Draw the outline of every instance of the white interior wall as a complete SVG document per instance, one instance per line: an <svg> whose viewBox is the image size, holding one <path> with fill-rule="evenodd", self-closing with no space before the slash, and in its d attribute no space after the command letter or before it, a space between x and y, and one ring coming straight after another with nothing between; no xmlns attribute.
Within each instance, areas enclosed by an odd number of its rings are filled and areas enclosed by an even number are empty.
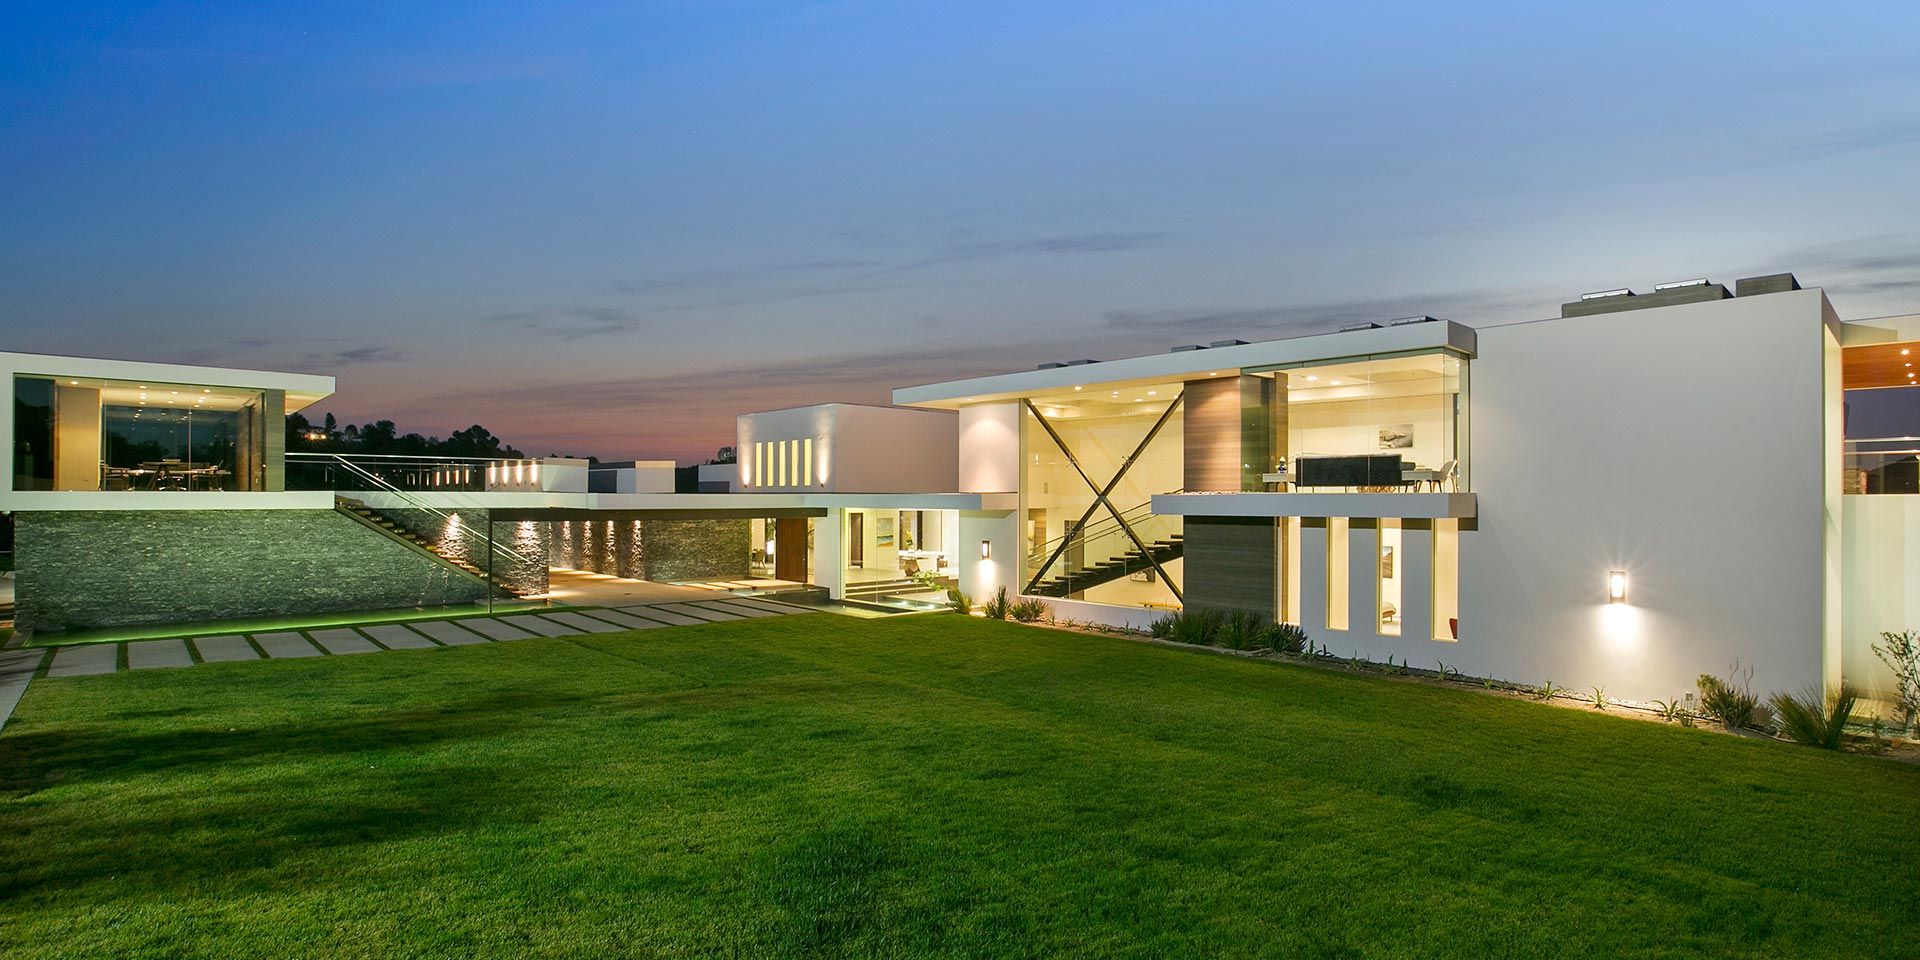
<svg viewBox="0 0 1920 960"><path fill-rule="evenodd" d="M1287 413L1289 459L1306 454L1340 454L1399 453L1407 465L1433 469L1450 458L1452 423L1448 398L1425 396L1290 404ZM1382 426L1410 424L1415 428L1412 448L1389 450L1380 449L1378 432Z"/></svg>

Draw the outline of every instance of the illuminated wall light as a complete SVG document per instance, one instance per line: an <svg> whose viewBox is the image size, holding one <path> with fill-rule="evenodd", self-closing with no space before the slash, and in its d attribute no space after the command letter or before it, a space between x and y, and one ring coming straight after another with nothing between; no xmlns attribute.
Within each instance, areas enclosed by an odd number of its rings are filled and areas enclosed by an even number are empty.
<svg viewBox="0 0 1920 960"><path fill-rule="evenodd" d="M980 551L980 558L984 560L991 559L991 540L981 540L979 545Z"/></svg>
<svg viewBox="0 0 1920 960"><path fill-rule="evenodd" d="M1627 573L1622 570L1612 570L1608 575L1607 582L1608 600L1609 604L1625 604L1627 595Z"/></svg>
<svg viewBox="0 0 1920 960"><path fill-rule="evenodd" d="M537 461L530 465L529 474L529 482L536 485L539 483L540 475L540 465Z"/></svg>

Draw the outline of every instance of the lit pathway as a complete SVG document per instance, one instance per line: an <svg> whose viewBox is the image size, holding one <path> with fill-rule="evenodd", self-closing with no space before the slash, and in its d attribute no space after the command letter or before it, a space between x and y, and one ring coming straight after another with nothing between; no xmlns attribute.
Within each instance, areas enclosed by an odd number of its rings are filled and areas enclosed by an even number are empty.
<svg viewBox="0 0 1920 960"><path fill-rule="evenodd" d="M586 610L567 610L442 620L420 620L364 626L204 636L191 639L170 639L56 646L44 676L54 678L110 673L123 668L136 670L183 667L205 663L335 656L399 649L418 649L626 631L808 613L810 608L757 598L731 597ZM32 648L0 652L0 725L46 657L45 649Z"/></svg>

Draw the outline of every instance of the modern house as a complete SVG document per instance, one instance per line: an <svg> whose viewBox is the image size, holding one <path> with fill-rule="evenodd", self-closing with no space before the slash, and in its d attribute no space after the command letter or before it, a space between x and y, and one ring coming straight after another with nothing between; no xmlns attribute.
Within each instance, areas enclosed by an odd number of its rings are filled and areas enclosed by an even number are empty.
<svg viewBox="0 0 1920 960"><path fill-rule="evenodd" d="M265 424L332 391L325 378L0 354L15 382L12 471L0 507L17 515L22 623L37 629L87 625L78 612L125 589L124 561L149 585L119 619L467 601L501 590L540 597L550 567L748 589L806 588L846 601L923 607L951 584L979 598L998 592L1043 598L1060 617L1140 627L1180 607L1248 610L1301 625L1331 652L1453 667L1470 674L1604 689L1615 699L1683 698L1699 673L1751 668L1757 691L1836 685L1843 677L1881 693L1887 684L1868 648L1881 632L1920 624L1920 316L1842 322L1822 292L1781 273L1724 286L1702 280L1581 296L1549 318L1509 323L1409 317L1267 342L1222 341L1123 359L1050 362L1028 371L895 389L892 407L833 404L740 416L730 477L700 475L700 493L669 493L659 463L594 477L580 461L378 463L350 456L282 455ZM160 392L219 404L221 442L160 438L140 408ZM312 552L349 533L373 535L360 549L400 547L419 573L358 578ZM211 609L239 575L266 593L243 612ZM309 515L303 526L268 529L273 512Z"/></svg>

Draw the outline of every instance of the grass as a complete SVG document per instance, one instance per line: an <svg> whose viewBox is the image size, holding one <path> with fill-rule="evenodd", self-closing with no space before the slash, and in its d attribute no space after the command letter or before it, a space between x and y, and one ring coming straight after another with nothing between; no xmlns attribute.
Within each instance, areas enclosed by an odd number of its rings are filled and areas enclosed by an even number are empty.
<svg viewBox="0 0 1920 960"><path fill-rule="evenodd" d="M292 616L258 617L136 625L34 633L26 645L34 647L49 647L155 639L191 638L210 635L320 629L330 627L363 626L433 619L454 619L509 615L551 609L586 609L567 605L550 605L543 601L495 600L490 614L485 603Z"/></svg>
<svg viewBox="0 0 1920 960"><path fill-rule="evenodd" d="M863 620L816 615L505 644L36 681L0 741L0 948L13 958L89 955L251 957L607 956L1620 957L1910 955L1920 876L1920 768L1401 682L942 615Z"/></svg>

